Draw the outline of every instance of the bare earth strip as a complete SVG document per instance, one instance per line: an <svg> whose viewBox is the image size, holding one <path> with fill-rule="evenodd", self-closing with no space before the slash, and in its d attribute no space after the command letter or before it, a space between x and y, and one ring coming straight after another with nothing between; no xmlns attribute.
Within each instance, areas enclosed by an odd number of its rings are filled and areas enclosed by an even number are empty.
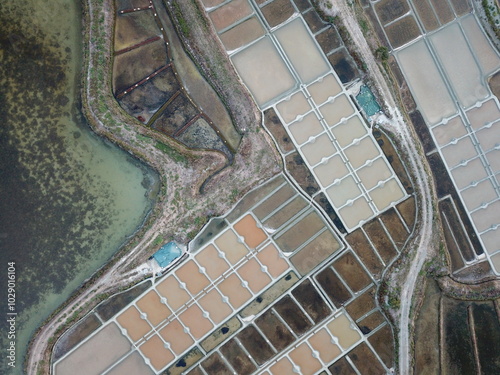
<svg viewBox="0 0 500 375"><path fill-rule="evenodd" d="M329 15L339 15L352 38L368 68L371 76L382 96L391 118L380 122L383 126L395 134L407 157L408 166L415 177L415 184L420 198L419 202L418 219L420 223L417 227L417 232L407 249L414 252L407 259L408 264L406 266L407 273L401 286L401 307L399 319L399 374L411 374L411 363L409 325L411 321L410 310L412 303L412 297L420 271L428 254L428 250L433 247L433 194L427 166L423 161L425 159L420 148L416 146L418 142L412 128L405 123L403 116L399 110L369 46L359 26L353 11L347 0L334 1L329 0L333 9L322 9Z"/></svg>

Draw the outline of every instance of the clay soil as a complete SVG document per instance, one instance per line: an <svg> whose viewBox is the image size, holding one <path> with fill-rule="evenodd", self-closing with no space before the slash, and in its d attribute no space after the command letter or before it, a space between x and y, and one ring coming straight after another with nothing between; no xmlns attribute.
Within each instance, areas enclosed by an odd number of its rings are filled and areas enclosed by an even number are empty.
<svg viewBox="0 0 500 375"><path fill-rule="evenodd" d="M238 333L237 337L242 344L258 365L261 365L268 361L274 354L273 350L265 340L263 336L259 333L253 325L250 325Z"/></svg>
<svg viewBox="0 0 500 375"><path fill-rule="evenodd" d="M367 313L372 310L376 307L375 303L376 293L375 286L366 291L346 306L346 310L349 314L353 320L357 320Z"/></svg>
<svg viewBox="0 0 500 375"><path fill-rule="evenodd" d="M400 251L407 240L409 234L400 219L397 213L393 207L380 216L380 217L386 229L388 230L389 234L397 246Z"/></svg>
<svg viewBox="0 0 500 375"><path fill-rule="evenodd" d="M286 326L276 315L270 308L256 320L255 323L266 336L273 346L279 351L281 351L291 344L295 339L292 333Z"/></svg>
<svg viewBox="0 0 500 375"><path fill-rule="evenodd" d="M359 228L347 236L346 237L347 242L349 243L351 247L361 260L363 263L377 280L380 279L384 266L376 254L362 230Z"/></svg>
<svg viewBox="0 0 500 375"><path fill-rule="evenodd" d="M388 264L392 259L398 255L398 254L390 240L379 221L375 219L370 222L366 224L363 228L378 252L385 264Z"/></svg>
<svg viewBox="0 0 500 375"><path fill-rule="evenodd" d="M367 344L363 342L359 345L349 352L348 356L361 374L382 374L386 372Z"/></svg>
<svg viewBox="0 0 500 375"><path fill-rule="evenodd" d="M335 268L339 275L347 284L354 293L358 292L370 284L371 280L367 273L364 270L361 265L351 252L347 252L333 263L333 267Z"/></svg>
<svg viewBox="0 0 500 375"><path fill-rule="evenodd" d="M427 32L432 31L436 29L440 26L439 22L431 6L427 1L413 1L413 4L423 25Z"/></svg>
<svg viewBox="0 0 500 375"><path fill-rule="evenodd" d="M296 303L287 295L278 302L273 306L276 311L284 320L297 336L301 336L309 330L312 326L312 324Z"/></svg>
<svg viewBox="0 0 500 375"><path fill-rule="evenodd" d="M288 155L285 157L286 168L288 172L305 192L311 196L320 190L319 186L311 173L305 164L301 156L296 152Z"/></svg>
<svg viewBox="0 0 500 375"><path fill-rule="evenodd" d="M375 130L373 134L379 145L394 171L404 187L407 193L410 194L413 192L413 189L411 181L401 160L397 152L387 136L383 133L381 131Z"/></svg>
<svg viewBox="0 0 500 375"><path fill-rule="evenodd" d="M302 15L312 33L315 34L326 26L328 25L324 22L322 20L317 13L314 9Z"/></svg>
<svg viewBox="0 0 500 375"><path fill-rule="evenodd" d="M214 353L202 362L201 365L205 371L209 374L228 375L232 375L233 373L224 363L224 362L218 353Z"/></svg>
<svg viewBox="0 0 500 375"><path fill-rule="evenodd" d="M435 0L430 0L430 2L433 6L440 20L441 24L445 24L453 20L454 18L453 10L452 10L447 1Z"/></svg>
<svg viewBox="0 0 500 375"><path fill-rule="evenodd" d="M457 16L461 16L465 14L470 12L472 9L469 0L450 0L453 7Z"/></svg>
<svg viewBox="0 0 500 375"><path fill-rule="evenodd" d="M383 0L375 4L375 8L378 15L381 23L384 25L392 21L397 18L401 17L409 11L409 6L406 0Z"/></svg>
<svg viewBox="0 0 500 375"><path fill-rule="evenodd" d="M436 147L432 138L430 131L425 122L420 111L415 111L409 114L411 122L414 127L416 132L418 135L423 147L425 153L428 153L436 149Z"/></svg>
<svg viewBox="0 0 500 375"><path fill-rule="evenodd" d="M495 96L499 99L500 99L500 72L496 72L489 80L489 86Z"/></svg>
<svg viewBox="0 0 500 375"><path fill-rule="evenodd" d="M345 227L344 226L333 207L329 202L325 194L321 192L314 197L314 199L316 202L324 211L338 230L342 233L346 233Z"/></svg>
<svg viewBox="0 0 500 375"><path fill-rule="evenodd" d="M415 200L414 195L406 200L398 204L396 207L399 213L400 213L406 224L411 231L413 227L414 227L416 210Z"/></svg>
<svg viewBox="0 0 500 375"><path fill-rule="evenodd" d="M357 324L360 329L365 335L368 334L375 329L385 322L385 319L381 312L377 310L372 313Z"/></svg>
<svg viewBox="0 0 500 375"><path fill-rule="evenodd" d="M249 375L255 371L256 369L255 365L254 365L245 353L234 339L232 339L229 341L220 348L220 350L223 355L233 368L236 369L239 375Z"/></svg>
<svg viewBox="0 0 500 375"><path fill-rule="evenodd" d="M389 325L386 325L379 330L368 338L369 343L370 343L375 351L387 367L390 368L394 366L394 340L392 331ZM423 373L421 372L414 372L417 373Z"/></svg>
<svg viewBox="0 0 500 375"><path fill-rule="evenodd" d="M418 26L413 16L409 15L405 17L386 27L385 29L390 42L393 48L396 48L401 46L418 37L420 33Z"/></svg>
<svg viewBox="0 0 500 375"><path fill-rule="evenodd" d="M264 113L264 124L267 129L271 134L275 140L280 150L284 154L296 150L294 145L289 136L287 132L276 113L274 108L268 108Z"/></svg>
<svg viewBox="0 0 500 375"><path fill-rule="evenodd" d="M326 29L316 36L316 40L325 54L329 53L335 49L341 47L342 43L339 34L333 26L331 26Z"/></svg>
<svg viewBox="0 0 500 375"><path fill-rule="evenodd" d="M317 275L316 279L321 286L323 290L330 299L335 306L339 307L349 300L352 296L338 277L329 267Z"/></svg>
<svg viewBox="0 0 500 375"><path fill-rule="evenodd" d="M270 3L262 7L261 10L266 20L271 28L276 26L282 23L292 16L294 12L294 8L290 0L275 0Z"/></svg>
<svg viewBox="0 0 500 375"><path fill-rule="evenodd" d="M328 306L308 278L292 291L292 293L295 298L317 325L321 321L325 319L331 312Z"/></svg>

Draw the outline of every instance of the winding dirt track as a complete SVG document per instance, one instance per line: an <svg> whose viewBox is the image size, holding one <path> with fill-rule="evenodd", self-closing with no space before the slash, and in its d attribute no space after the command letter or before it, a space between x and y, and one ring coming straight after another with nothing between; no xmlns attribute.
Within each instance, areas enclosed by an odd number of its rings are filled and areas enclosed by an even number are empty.
<svg viewBox="0 0 500 375"><path fill-rule="evenodd" d="M352 7L348 5L349 0L328 0L332 5L331 9L323 9L327 14L339 16L348 30L364 61L367 65L371 76L385 101L391 117L390 120L381 121L381 125L394 133L399 139L401 145L408 158L409 165L415 177L416 190L420 193L417 210L418 230L413 239L412 243L408 245L408 250L412 251L404 282L401 286L401 304L399 328L399 373L404 375L412 373L409 329L412 318L410 314L413 293L418 276L426 258L428 249L432 247L433 229L433 207L432 202L433 198L430 179L424 163L425 158L420 150L415 146L419 143L411 128L406 124L402 115L382 74L371 50L358 24Z"/></svg>

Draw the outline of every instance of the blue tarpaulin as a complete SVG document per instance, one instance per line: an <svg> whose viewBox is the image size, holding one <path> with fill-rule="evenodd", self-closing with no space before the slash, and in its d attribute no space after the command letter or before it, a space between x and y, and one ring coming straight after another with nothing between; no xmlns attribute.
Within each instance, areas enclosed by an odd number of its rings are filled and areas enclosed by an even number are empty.
<svg viewBox="0 0 500 375"><path fill-rule="evenodd" d="M162 246L153 256L153 257L162 268L167 266L175 259L182 255L182 251L178 245L173 241Z"/></svg>

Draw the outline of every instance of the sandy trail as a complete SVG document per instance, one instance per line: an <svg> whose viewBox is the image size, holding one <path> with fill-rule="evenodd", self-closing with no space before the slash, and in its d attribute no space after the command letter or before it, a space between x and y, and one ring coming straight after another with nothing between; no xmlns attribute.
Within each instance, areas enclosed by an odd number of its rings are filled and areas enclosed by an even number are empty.
<svg viewBox="0 0 500 375"><path fill-rule="evenodd" d="M419 223L417 227L419 231L414 236L412 243L408 245L412 253L409 259L410 263L407 268L407 274L404 282L401 286L401 305L399 327L399 374L408 374L412 373L411 362L409 325L412 320L410 313L412 298L418 276L427 256L428 249L432 247L433 231L433 214L431 182L423 161L424 156L416 146L418 141L410 126L406 125L403 117L382 74L371 50L358 24L352 7L348 5L349 0L328 0L332 5L331 9L323 8L328 15L339 15L352 38L368 68L369 73L385 101L391 120L381 116L377 121L382 126L395 134L399 140L402 148L407 156L408 166L415 177L416 190L420 193L417 212Z"/></svg>

